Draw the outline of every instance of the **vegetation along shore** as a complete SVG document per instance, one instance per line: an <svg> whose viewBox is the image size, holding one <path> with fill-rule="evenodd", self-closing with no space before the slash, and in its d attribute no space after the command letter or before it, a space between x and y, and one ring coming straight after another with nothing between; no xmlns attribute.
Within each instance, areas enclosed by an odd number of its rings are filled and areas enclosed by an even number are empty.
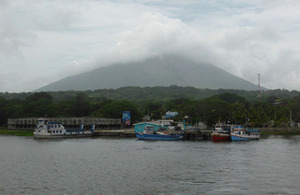
<svg viewBox="0 0 300 195"><path fill-rule="evenodd" d="M190 125L196 126L200 121L207 125L208 129L218 122L234 124L241 124L253 128L260 128L262 134L299 134L300 114L300 91L276 90L264 90L261 99L257 99L257 91L231 90L220 89L216 90L206 89L200 89L189 87L169 86L171 87L125 87L117 89L107 89L83 91L43 92L17 93L0 93L0 126L3 129L1 134L8 134L5 130L8 118L39 117L87 117L110 118L117 118L122 119L122 111L130 111L131 115L131 124L142 121L146 115L149 120L157 120L162 118L167 111L178 112L178 116L171 118L175 121L184 121ZM269 130L261 129L267 126ZM289 129L293 127L295 131Z"/></svg>
<svg viewBox="0 0 300 195"><path fill-rule="evenodd" d="M300 130L299 126L298 128L292 128L288 127L282 128L282 127L280 128L260 128L260 134L263 135L300 135Z"/></svg>
<svg viewBox="0 0 300 195"><path fill-rule="evenodd" d="M33 136L33 130L10 130L0 129L0 135L7 135L22 136Z"/></svg>

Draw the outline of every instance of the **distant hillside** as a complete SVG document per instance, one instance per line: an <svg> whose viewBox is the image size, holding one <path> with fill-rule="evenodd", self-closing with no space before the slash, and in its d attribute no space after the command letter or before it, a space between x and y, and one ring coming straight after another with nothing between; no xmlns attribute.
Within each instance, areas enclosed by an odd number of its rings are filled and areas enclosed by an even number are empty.
<svg viewBox="0 0 300 195"><path fill-rule="evenodd" d="M168 86L172 85L183 86L190 86L198 88L219 89L232 89L253 90L257 90L257 86L255 84L233 75L215 66L201 63L195 63L194 61L181 57L173 55L164 55L166 56L146 59L145 61L135 62L124 64L117 64L99 68L92 71L65 78L45 86L35 91L55 91L78 90L87 90L117 88L128 86L150 87L159 86Z"/></svg>
<svg viewBox="0 0 300 195"><path fill-rule="evenodd" d="M64 91L48 92L53 98L54 101L71 100L78 94L82 93L92 100L96 102L104 99L119 100L126 100L134 102L165 102L173 99L184 98L194 100L199 100L210 97L216 95L226 93L230 93L238 95L245 98L245 100L252 102L257 100L257 91L251 91L232 89L220 89L216 90L210 89L199 89L192 87L181 87L173 85L168 87L124 87L116 89L100 89L96 90L76 91ZM289 99L300 96L300 91L290 91L282 89L278 89L272 90L263 91L262 96L262 101L272 102L273 101L278 101L285 102ZM33 94L32 92L24 93L0 93L0 101L2 97L3 98L11 100L18 99L24 99L29 96Z"/></svg>

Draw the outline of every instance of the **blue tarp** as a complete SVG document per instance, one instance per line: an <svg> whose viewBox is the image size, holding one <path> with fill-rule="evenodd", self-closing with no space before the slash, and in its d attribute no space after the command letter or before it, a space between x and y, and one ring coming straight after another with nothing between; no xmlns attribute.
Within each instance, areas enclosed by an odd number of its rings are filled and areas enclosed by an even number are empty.
<svg viewBox="0 0 300 195"><path fill-rule="evenodd" d="M251 132L259 132L259 129L249 129L246 131Z"/></svg>

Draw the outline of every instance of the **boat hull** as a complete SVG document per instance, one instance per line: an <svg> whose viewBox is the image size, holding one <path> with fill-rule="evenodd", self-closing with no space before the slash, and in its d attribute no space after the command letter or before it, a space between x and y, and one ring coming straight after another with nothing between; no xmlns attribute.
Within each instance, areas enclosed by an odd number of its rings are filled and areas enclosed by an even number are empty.
<svg viewBox="0 0 300 195"><path fill-rule="evenodd" d="M214 141L230 141L231 139L231 138L230 134L225 134L213 133L211 136L211 140Z"/></svg>
<svg viewBox="0 0 300 195"><path fill-rule="evenodd" d="M243 135L238 135L232 134L231 136L231 140L234 141L243 141L258 140L259 138L259 136L255 136Z"/></svg>
<svg viewBox="0 0 300 195"><path fill-rule="evenodd" d="M34 134L34 139L57 139L72 138L77 138L90 137L94 134L90 133L83 133L85 134L81 133L80 134L78 133L73 133L73 134L57 135L48 135Z"/></svg>
<svg viewBox="0 0 300 195"><path fill-rule="evenodd" d="M136 137L140 140L149 140L166 141L171 141L182 140L183 138L182 134L171 135L167 134L161 135L163 134L148 134L137 132L136 133Z"/></svg>

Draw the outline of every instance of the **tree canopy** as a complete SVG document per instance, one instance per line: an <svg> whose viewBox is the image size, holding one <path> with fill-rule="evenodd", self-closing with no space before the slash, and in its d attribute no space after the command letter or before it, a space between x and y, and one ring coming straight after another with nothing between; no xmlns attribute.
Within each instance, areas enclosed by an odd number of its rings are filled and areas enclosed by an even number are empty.
<svg viewBox="0 0 300 195"><path fill-rule="evenodd" d="M195 124L199 122L203 122L210 126L219 121L229 123L247 124L253 126L286 126L290 124L290 116L292 116L292 120L296 122L300 122L300 95L287 96L272 94L263 98L261 102L255 100L251 100L241 95L228 91L218 94L214 94L208 97L197 99L197 90L192 93L188 93L195 88L184 88L171 85L170 89L161 87L156 87L160 94L159 99L154 96L148 97L153 88L141 88L131 87L119 89L119 94L124 94L118 98L114 96L115 90L105 90L105 96L96 96L97 91L91 92L62 92L64 95L59 96L52 93L44 92L30 93L26 95L23 93L18 97L13 98L10 94L0 96L0 125L6 124L8 118L33 117L55 116L58 117L85 117L83 116L110 118L122 118L122 111L131 111L132 123L141 121L144 115L149 115L152 120L161 119L167 111L175 111L179 113L174 119L178 121L185 119L191 124ZM179 95L178 91L186 91L187 94ZM133 95L137 100L130 100ZM165 92L171 90L171 95ZM279 94L279 92L285 93L281 91L275 91Z"/></svg>

